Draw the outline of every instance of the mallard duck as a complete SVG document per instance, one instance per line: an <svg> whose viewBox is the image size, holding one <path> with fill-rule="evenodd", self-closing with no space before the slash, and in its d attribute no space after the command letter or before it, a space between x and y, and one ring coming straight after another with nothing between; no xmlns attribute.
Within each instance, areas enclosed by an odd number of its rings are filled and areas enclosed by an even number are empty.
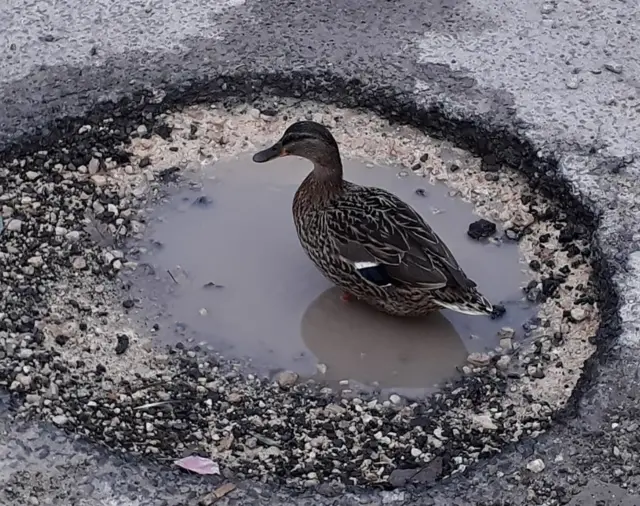
<svg viewBox="0 0 640 506"><path fill-rule="evenodd" d="M262 164L281 156L296 155L313 162L313 168L296 191L292 205L295 226L302 248L325 277L341 289L345 300L356 298L386 313L396 316L419 316L444 308L471 315L488 315L492 313L492 304L476 290L476 283L467 277L445 244L415 210L392 193L380 188L361 186L345 180L338 144L326 126L312 121L299 121L289 126L282 137L272 146L255 154L252 161Z"/></svg>

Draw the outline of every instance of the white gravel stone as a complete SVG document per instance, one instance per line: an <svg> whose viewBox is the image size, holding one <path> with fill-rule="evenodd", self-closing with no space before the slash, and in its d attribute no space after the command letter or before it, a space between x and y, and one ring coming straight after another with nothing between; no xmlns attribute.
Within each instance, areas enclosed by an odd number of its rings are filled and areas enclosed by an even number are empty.
<svg viewBox="0 0 640 506"><path fill-rule="evenodd" d="M485 430L492 431L498 428L491 418L488 414L483 414L481 415L473 415L472 419L475 424Z"/></svg>
<svg viewBox="0 0 640 506"><path fill-rule="evenodd" d="M62 426L67 424L68 422L68 417L64 415L57 415L53 417L52 416L52 421L55 425Z"/></svg>
<svg viewBox="0 0 640 506"><path fill-rule="evenodd" d="M28 259L27 262L35 267L41 267L44 263L43 258L40 256L33 256Z"/></svg>
<svg viewBox="0 0 640 506"><path fill-rule="evenodd" d="M32 377L26 374L18 374L16 377L16 381L20 384L25 387L30 387L32 383Z"/></svg>
<svg viewBox="0 0 640 506"><path fill-rule="evenodd" d="M605 69L613 73L617 74L621 74L623 70L623 65L617 62L608 62L604 64L605 68Z"/></svg>
<svg viewBox="0 0 640 506"><path fill-rule="evenodd" d="M580 322L586 319L587 315L587 313L584 308L580 307L575 307L570 310L571 319L572 317L575 321Z"/></svg>
<svg viewBox="0 0 640 506"><path fill-rule="evenodd" d="M470 364L481 367L487 366L491 362L491 358L488 354L484 353L479 353L475 352L477 353L472 353L468 356L467 360Z"/></svg>
<svg viewBox="0 0 640 506"><path fill-rule="evenodd" d="M501 339L500 340L500 347L504 350L508 351L512 349L513 347L513 343L511 338L503 338Z"/></svg>
<svg viewBox="0 0 640 506"><path fill-rule="evenodd" d="M33 350L32 350L28 348L25 348L21 349L18 355L20 359L28 359L33 356L34 353Z"/></svg>
<svg viewBox="0 0 640 506"><path fill-rule="evenodd" d="M105 186L107 182L107 178L105 176L98 174L96 174L91 177L91 179L96 186L100 187Z"/></svg>
<svg viewBox="0 0 640 506"><path fill-rule="evenodd" d="M97 214L95 215L100 215L104 213L105 211L105 207L98 201L94 201L92 205L93 211Z"/></svg>
<svg viewBox="0 0 640 506"><path fill-rule="evenodd" d="M78 256L73 259L72 264L73 268L77 270L84 270L87 266L86 259L85 261L84 257Z"/></svg>
<svg viewBox="0 0 640 506"><path fill-rule="evenodd" d="M80 238L80 232L78 231L69 231L65 236L68 241L73 242L77 242Z"/></svg>
<svg viewBox="0 0 640 506"><path fill-rule="evenodd" d="M515 335L515 330L511 327L502 327L498 333L498 337L502 339L512 339Z"/></svg>
<svg viewBox="0 0 640 506"><path fill-rule="evenodd" d="M88 170L89 174L93 176L94 175L99 171L100 167L100 163L98 159L94 158L92 158L89 163L88 166Z"/></svg>
<svg viewBox="0 0 640 506"><path fill-rule="evenodd" d="M292 371L282 371L276 375L276 381L281 388L289 388L295 385L298 380L299 376L298 374Z"/></svg>
<svg viewBox="0 0 640 506"><path fill-rule="evenodd" d="M59 389L57 384L53 381L52 380L44 396L47 399L54 400L58 398L59 394Z"/></svg>
<svg viewBox="0 0 640 506"><path fill-rule="evenodd" d="M21 232L22 227L23 225L23 221L19 219L12 219L6 224L6 228L8 231L17 232Z"/></svg>
<svg viewBox="0 0 640 506"><path fill-rule="evenodd" d="M35 394L28 394L25 399L28 404L37 405L41 404L42 398L40 395Z"/></svg>
<svg viewBox="0 0 640 506"><path fill-rule="evenodd" d="M496 367L501 370L506 370L510 364L511 360L511 357L507 355L502 355L498 360L496 364Z"/></svg>
<svg viewBox="0 0 640 506"><path fill-rule="evenodd" d="M541 472L544 471L545 467L546 467L544 461L541 459L537 459L530 461L526 466L529 471L536 474Z"/></svg>

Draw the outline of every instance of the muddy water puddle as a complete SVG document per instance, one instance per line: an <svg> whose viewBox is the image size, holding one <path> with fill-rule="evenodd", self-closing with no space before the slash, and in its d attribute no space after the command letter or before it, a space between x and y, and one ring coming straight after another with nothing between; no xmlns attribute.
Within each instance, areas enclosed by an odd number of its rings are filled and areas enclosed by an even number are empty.
<svg viewBox="0 0 640 506"><path fill-rule="evenodd" d="M296 189L311 167L303 159L285 158L263 165L254 164L247 156L230 162L220 162L205 168L202 180L176 192L165 203L154 209L133 281L135 295L139 300L140 314L146 325L155 325L159 342L189 339L205 343L225 357L248 361L258 372L290 369L304 376L317 376L332 383L348 379L364 385L376 385L410 395L428 391L437 383L455 376L456 368L464 364L469 353L487 351L499 345L498 330L507 325L519 331L535 310L523 302L520 287L525 280L517 245L507 242L476 242L466 235L468 225L479 218L472 213L472 206L450 196L445 185L432 186L423 178L392 168L345 160L345 176L356 183L385 187L415 207L446 242L467 274L492 301L505 303L507 314L499 320L464 315L446 310L420 319L392 318L357 302L342 303L339 292L320 275L301 249L292 223L291 202Z"/></svg>

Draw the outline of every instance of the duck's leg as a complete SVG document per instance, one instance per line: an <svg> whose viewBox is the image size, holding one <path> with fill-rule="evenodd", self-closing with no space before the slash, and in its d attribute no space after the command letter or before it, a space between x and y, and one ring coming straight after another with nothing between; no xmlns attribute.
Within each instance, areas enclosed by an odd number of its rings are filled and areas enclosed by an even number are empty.
<svg viewBox="0 0 640 506"><path fill-rule="evenodd" d="M356 298L350 293L346 292L342 292L341 299L342 301L347 302L354 300Z"/></svg>

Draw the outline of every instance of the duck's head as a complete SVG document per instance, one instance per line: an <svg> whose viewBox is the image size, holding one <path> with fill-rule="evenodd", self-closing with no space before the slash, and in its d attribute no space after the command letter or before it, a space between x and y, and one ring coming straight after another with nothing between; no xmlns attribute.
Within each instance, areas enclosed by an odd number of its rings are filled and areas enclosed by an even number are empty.
<svg viewBox="0 0 640 506"><path fill-rule="evenodd" d="M281 138L272 146L255 154L253 158L253 162L263 163L282 156L295 155L305 158L313 162L315 167L332 168L341 169L341 164L338 146L333 136L325 126L312 121L299 121L289 126Z"/></svg>

